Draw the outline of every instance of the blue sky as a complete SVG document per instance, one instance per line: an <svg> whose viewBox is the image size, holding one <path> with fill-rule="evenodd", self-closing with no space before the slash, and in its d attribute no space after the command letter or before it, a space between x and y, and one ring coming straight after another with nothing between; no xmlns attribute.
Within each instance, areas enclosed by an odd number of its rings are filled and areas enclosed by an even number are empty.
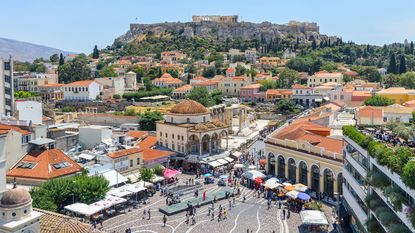
<svg viewBox="0 0 415 233"><path fill-rule="evenodd" d="M285 23L291 20L310 21L317 22L320 26L321 33L340 36L346 41L352 40L358 43L368 43L381 45L386 43L401 42L406 38L410 41L415 39L415 0L338 0L334 1L326 0L226 0L85 0L10 0L1 2L0 27L0 37L15 39L53 47L68 51L83 52L90 52L95 44L101 48L112 43L115 38L128 30L130 23L150 23L170 21L190 21L192 15L208 15L212 14L229 15L238 14L243 21L259 22L266 21L274 23Z"/></svg>

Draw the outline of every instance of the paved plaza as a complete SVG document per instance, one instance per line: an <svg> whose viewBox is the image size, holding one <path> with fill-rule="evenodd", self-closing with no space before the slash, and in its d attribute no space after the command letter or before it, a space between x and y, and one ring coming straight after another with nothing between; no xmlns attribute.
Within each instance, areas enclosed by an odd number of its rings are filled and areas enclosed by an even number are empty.
<svg viewBox="0 0 415 233"><path fill-rule="evenodd" d="M165 198L158 193L150 199L150 203L138 209L133 209L129 212L117 216L105 221L102 230L108 232L124 233L127 228L131 228L132 232L167 233L175 232L176 233L201 233L205 232L214 233L218 232L229 233L245 233L249 228L249 232L257 233L261 232L268 233L276 232L281 233L294 233L299 232L298 227L301 222L299 214L291 213L289 220L282 218L282 209L278 209L274 202L268 211L267 202L264 198L258 198L253 190L242 187L242 192L246 197L246 202L242 201L242 195L236 199L236 204L228 213L228 218L219 222L217 217L219 205L227 209L229 206L229 199L219 201L214 205L215 211L215 219L213 220L207 215L208 209L211 205L206 205L196 209L196 225L186 224L185 212L166 217L168 222L164 228L163 223L163 214L159 212L159 208L165 205ZM220 187L214 184L204 185L204 191L211 192L226 189L228 187ZM144 209L151 209L151 219L142 219ZM182 197L182 202L186 202L187 199L193 198L193 194L188 194ZM327 219L331 222L330 212L331 208L325 207ZM333 229L330 225L329 232Z"/></svg>

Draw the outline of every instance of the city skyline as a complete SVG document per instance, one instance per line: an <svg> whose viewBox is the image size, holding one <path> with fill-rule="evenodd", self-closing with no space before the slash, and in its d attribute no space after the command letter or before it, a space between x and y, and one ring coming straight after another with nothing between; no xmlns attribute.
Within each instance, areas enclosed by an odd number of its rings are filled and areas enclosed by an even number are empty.
<svg viewBox="0 0 415 233"><path fill-rule="evenodd" d="M35 1L25 1L23 9L21 1L3 3L4 8L9 10L0 15L0 21L5 24L0 27L0 37L14 39L52 47L68 51L90 53L95 44L102 48L113 43L114 39L128 31L130 23L184 22L191 21L191 15L238 15L241 21L248 21L257 23L267 21L278 24L283 24L291 20L315 22L320 26L320 33L342 37L344 41L352 41L362 44L368 43L378 45L389 44L395 42L402 42L406 39L415 40L415 32L407 29L415 27L415 21L411 15L410 9L415 8L415 2L401 0L392 2L382 3L371 1L361 2L355 1L339 2L335 4L327 4L322 0L310 2L305 1L283 2L262 1L261 4L254 4L250 1L239 1L231 0L226 2L214 0L207 4L196 1L187 0L172 2L161 0L157 2L147 0L134 2L125 0L115 3L111 1L92 1L84 2L80 1L62 2L57 3L49 0L39 2Z"/></svg>

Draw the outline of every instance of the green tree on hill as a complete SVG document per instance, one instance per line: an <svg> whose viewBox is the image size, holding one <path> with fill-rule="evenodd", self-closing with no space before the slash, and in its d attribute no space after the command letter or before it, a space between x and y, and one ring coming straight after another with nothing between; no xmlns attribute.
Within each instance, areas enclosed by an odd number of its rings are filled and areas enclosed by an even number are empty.
<svg viewBox="0 0 415 233"><path fill-rule="evenodd" d="M102 77L116 77L119 75L114 71L113 67L109 66L105 66L104 68L99 71L99 76Z"/></svg>
<svg viewBox="0 0 415 233"><path fill-rule="evenodd" d="M299 83L300 79L300 77L297 71L286 68L278 75L277 86L279 88L286 89L290 89L295 83Z"/></svg>
<svg viewBox="0 0 415 233"><path fill-rule="evenodd" d="M406 65L405 55L401 55L400 57L399 68L399 74L406 73L407 70Z"/></svg>
<svg viewBox="0 0 415 233"><path fill-rule="evenodd" d="M55 63L59 62L59 55L58 54L54 54L52 55L51 55L49 59L51 61L49 62Z"/></svg>
<svg viewBox="0 0 415 233"><path fill-rule="evenodd" d="M95 45L93 50L92 57L94 59L98 59L99 57L99 51L97 47L97 45Z"/></svg>
<svg viewBox="0 0 415 233"><path fill-rule="evenodd" d="M141 130L150 131L155 131L156 129L156 121L159 121L164 119L163 115L160 112L156 111L145 111L139 118L139 122L140 128Z"/></svg>
<svg viewBox="0 0 415 233"><path fill-rule="evenodd" d="M369 98L365 100L364 104L367 106L388 106L394 104L394 101L386 97L378 95L374 95L374 96Z"/></svg>
<svg viewBox="0 0 415 233"><path fill-rule="evenodd" d="M63 65L65 63L64 58L62 53L60 53L59 58L59 66Z"/></svg>
<svg viewBox="0 0 415 233"><path fill-rule="evenodd" d="M62 82L67 83L78 81L86 80L90 78L91 71L87 64L87 60L85 54L81 54L77 56L77 57L70 61L60 66L59 66L58 70L59 78Z"/></svg>
<svg viewBox="0 0 415 233"><path fill-rule="evenodd" d="M200 103L206 107L210 107L211 106L222 103L222 100L223 96L220 90L215 90L210 93L209 93L207 88L205 87L194 87L191 92L187 95L187 98L196 101Z"/></svg>
<svg viewBox="0 0 415 233"><path fill-rule="evenodd" d="M388 73L397 74L398 72L397 64L395 54L393 53L392 52L390 56L389 65L387 71Z"/></svg>

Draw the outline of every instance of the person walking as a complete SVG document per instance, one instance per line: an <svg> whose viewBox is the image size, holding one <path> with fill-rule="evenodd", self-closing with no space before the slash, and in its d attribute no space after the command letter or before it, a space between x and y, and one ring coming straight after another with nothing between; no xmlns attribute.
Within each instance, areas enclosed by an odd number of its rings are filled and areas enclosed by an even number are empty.
<svg viewBox="0 0 415 233"><path fill-rule="evenodd" d="M287 219L291 218L290 217L290 210L287 206Z"/></svg>
<svg viewBox="0 0 415 233"><path fill-rule="evenodd" d="M166 226L167 218L165 214L163 217L163 227L165 227Z"/></svg>
<svg viewBox="0 0 415 233"><path fill-rule="evenodd" d="M223 215L223 219L226 220L227 218L227 210L228 209L224 208Z"/></svg>
<svg viewBox="0 0 415 233"><path fill-rule="evenodd" d="M213 209L211 215L211 220L214 220L215 216L214 211Z"/></svg>
<svg viewBox="0 0 415 233"><path fill-rule="evenodd" d="M268 199L267 206L268 204L268 211L270 209L271 205L271 199Z"/></svg>
<svg viewBox="0 0 415 233"><path fill-rule="evenodd" d="M278 201L278 208L281 209L281 201Z"/></svg>
<svg viewBox="0 0 415 233"><path fill-rule="evenodd" d="M230 199L229 202L229 208L227 209L231 210L232 206L232 203Z"/></svg>
<svg viewBox="0 0 415 233"><path fill-rule="evenodd" d="M233 197L233 206L237 205L236 204L236 199L237 198Z"/></svg>
<svg viewBox="0 0 415 233"><path fill-rule="evenodd" d="M145 219L147 214L146 209L145 210L144 208L143 213L142 219L144 220Z"/></svg>
<svg viewBox="0 0 415 233"><path fill-rule="evenodd" d="M204 191L203 194L203 201L207 200L206 199L206 191Z"/></svg>
<svg viewBox="0 0 415 233"><path fill-rule="evenodd" d="M151 218L151 213L149 208L147 213L148 215L148 220L152 219Z"/></svg>
<svg viewBox="0 0 415 233"><path fill-rule="evenodd" d="M186 224L189 224L189 214L190 213L186 212L186 222L185 220Z"/></svg>
<svg viewBox="0 0 415 233"><path fill-rule="evenodd" d="M208 212L207 216L210 216L211 214L211 207L208 207Z"/></svg>
<svg viewBox="0 0 415 233"><path fill-rule="evenodd" d="M282 217L283 221L285 219L286 211L287 210L283 209L283 219Z"/></svg>

